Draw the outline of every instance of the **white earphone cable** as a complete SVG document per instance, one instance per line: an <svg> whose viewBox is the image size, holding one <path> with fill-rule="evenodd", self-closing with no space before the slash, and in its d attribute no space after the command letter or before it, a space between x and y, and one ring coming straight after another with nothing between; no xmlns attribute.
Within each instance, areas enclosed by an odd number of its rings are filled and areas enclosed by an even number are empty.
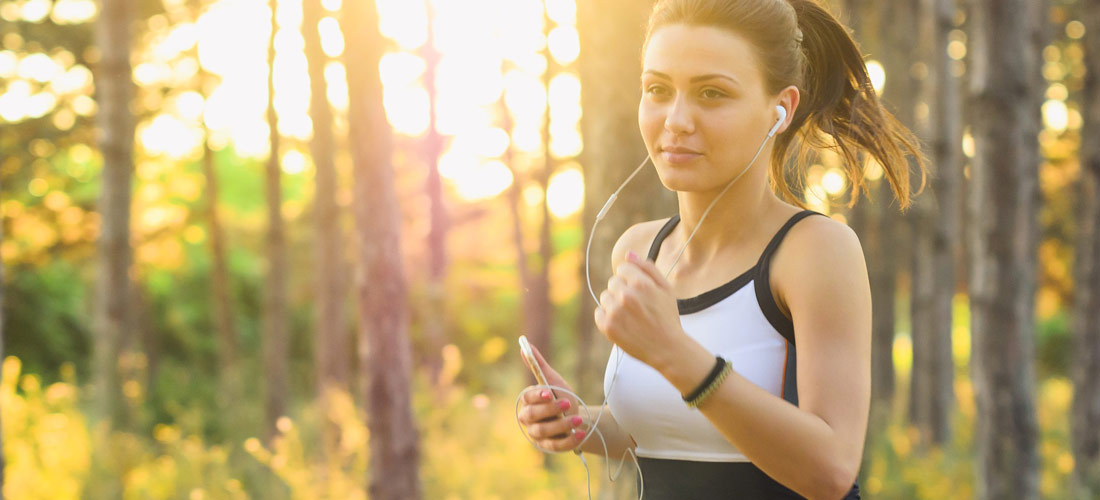
<svg viewBox="0 0 1100 500"><path fill-rule="evenodd" d="M715 204L728 190L755 162L769 139L773 136L785 119L787 113L784 107L777 106L779 118L760 145L753 157L743 170L729 182L725 187L711 202L677 254L676 258L665 275L667 279L688 245ZM589 500L593 499L591 493L590 474L587 462L579 448L593 435L599 435L604 451L604 456L610 458L606 441L598 429L598 424L606 407L617 378L621 359L625 352L616 345L612 345L612 351L619 350L615 362L615 369L603 402L595 419L589 427L589 432L573 450L581 459L585 467ZM647 154L646 158L609 198L596 217L586 245L585 260L585 270L587 286L597 306L601 304L592 287L589 269L590 251L596 228L626 185L634 178L650 158ZM630 455L633 459L641 483L639 491L639 500L644 497L644 482L637 456L633 448L627 447L625 452L619 458L619 466L614 473L609 472L608 477L611 482L616 481L621 474L626 455ZM572 395L580 404L578 411L583 407L587 417L591 416L587 406L579 395L566 388L550 384L537 386L561 391ZM522 392L516 399L516 420L525 438L537 448L545 452L559 453L541 448L527 433L518 417L519 406L523 396Z"/></svg>

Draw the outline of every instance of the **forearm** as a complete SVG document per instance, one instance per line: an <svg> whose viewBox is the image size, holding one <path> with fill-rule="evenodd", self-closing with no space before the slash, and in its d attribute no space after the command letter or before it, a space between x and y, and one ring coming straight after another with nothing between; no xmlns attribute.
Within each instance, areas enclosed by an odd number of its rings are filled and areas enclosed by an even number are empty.
<svg viewBox="0 0 1100 500"><path fill-rule="evenodd" d="M607 448L606 455L603 444L598 436L592 436L581 446L581 451L602 456L608 456L617 460L622 458L628 448L634 448L635 444L629 434L621 428L606 405L603 405L603 414L599 418L598 429L606 442ZM579 413L585 417L582 427L589 428L596 418L600 408L586 407L588 411ZM591 430L588 434L595 434Z"/></svg>
<svg viewBox="0 0 1100 500"><path fill-rule="evenodd" d="M763 389L742 376L735 369L704 402L697 408L735 447L766 474L807 498L832 500L842 497L855 479L855 473L842 453L848 448L839 443L834 430L818 416L795 406ZM706 377L714 363L714 355L693 340L689 340L658 369L682 394L688 394Z"/></svg>

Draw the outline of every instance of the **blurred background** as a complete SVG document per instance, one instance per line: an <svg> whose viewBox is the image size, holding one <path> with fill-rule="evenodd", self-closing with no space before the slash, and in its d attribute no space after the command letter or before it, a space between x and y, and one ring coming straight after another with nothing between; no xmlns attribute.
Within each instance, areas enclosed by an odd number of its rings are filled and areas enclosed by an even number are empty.
<svg viewBox="0 0 1100 500"><path fill-rule="evenodd" d="M587 498L586 470L574 454L545 455L528 443L515 420L515 397L533 380L518 356L516 337L525 333L591 406L599 404L610 345L595 328L584 273L584 248L596 211L646 154L637 129L641 41L652 1L496 0L0 0L0 208L2 212L2 482L6 498L235 499L239 498L532 499ZM919 134L935 174L909 211L901 214L876 165L867 164L872 197L850 206L851 184L837 154L827 150L811 156L802 202L856 228L866 253L874 297L873 414L859 480L866 499L1099 498L1095 478L1100 430L1100 245L1097 241L1100 101L1100 3L1096 0L832 0L827 4L860 42L875 89L900 120ZM627 188L594 237L591 267L596 294L606 286L612 244L629 225L675 214L675 198L648 168ZM637 498L632 463L615 484L606 477L619 463L590 456L592 498Z"/></svg>

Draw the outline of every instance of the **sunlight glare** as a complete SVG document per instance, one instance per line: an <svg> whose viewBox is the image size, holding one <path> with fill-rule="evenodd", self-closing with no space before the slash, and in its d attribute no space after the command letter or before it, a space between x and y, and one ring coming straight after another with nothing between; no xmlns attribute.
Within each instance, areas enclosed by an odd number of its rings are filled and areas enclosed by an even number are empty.
<svg viewBox="0 0 1100 500"><path fill-rule="evenodd" d="M1060 100L1051 99L1044 102L1042 106L1042 115L1045 126L1058 132L1064 132L1068 125L1068 110L1065 102Z"/></svg>
<svg viewBox="0 0 1100 500"><path fill-rule="evenodd" d="M426 6L423 1L395 0L378 0L376 4L379 17L379 28L382 35L395 41L405 50L415 50L427 41L427 17ZM463 4L464 13L469 17L481 15L482 13ZM471 24L465 24L468 28Z"/></svg>
<svg viewBox="0 0 1100 500"><path fill-rule="evenodd" d="M426 69L426 65L423 59L407 52L398 52L396 53L387 53L382 56L379 64L380 78L384 86L393 86L406 85L417 82Z"/></svg>
<svg viewBox="0 0 1100 500"><path fill-rule="evenodd" d="M319 21L318 26L322 50L327 56L335 58L340 56L343 52L345 46L343 37L337 20L331 17L324 17Z"/></svg>
<svg viewBox="0 0 1100 500"><path fill-rule="evenodd" d="M839 169L833 168L829 168L823 176L821 182L825 191L834 196L839 194L845 189L845 178Z"/></svg>
<svg viewBox="0 0 1100 500"><path fill-rule="evenodd" d="M876 94L881 95L883 91L886 81L885 69L879 61L875 60L869 60L866 64L868 72L868 75L876 92Z"/></svg>
<svg viewBox="0 0 1100 500"><path fill-rule="evenodd" d="M37 23L42 21L49 13L51 8L51 4L50 0L27 0L22 7L22 14L23 20L32 23Z"/></svg>
<svg viewBox="0 0 1100 500"><path fill-rule="evenodd" d="M40 82L48 82L61 72L62 68L46 54L40 52L28 55L19 62L18 71L19 76L23 78L30 79Z"/></svg>
<svg viewBox="0 0 1100 500"><path fill-rule="evenodd" d="M18 68L18 58L14 52L7 50L2 50L0 53L0 76L6 79L15 75Z"/></svg>
<svg viewBox="0 0 1100 500"><path fill-rule="evenodd" d="M203 139L200 131L182 122L174 116L166 114L160 114L153 119L151 123L138 125L138 136L145 151L151 154L164 154L177 158L185 157L197 149Z"/></svg>
<svg viewBox="0 0 1100 500"><path fill-rule="evenodd" d="M560 25L570 25L575 24L576 14L576 4L574 0L546 0L546 8L548 15L552 21Z"/></svg>
<svg viewBox="0 0 1100 500"><path fill-rule="evenodd" d="M429 108L430 104L428 93L420 86L403 86L401 87L385 87L384 92L384 105L387 117L395 132L414 137L421 135L426 131L430 123Z"/></svg>
<svg viewBox="0 0 1100 500"><path fill-rule="evenodd" d="M337 111L346 111L348 108L348 93L345 68L342 62L336 61L330 61L325 66L324 74L327 86L327 96L330 103Z"/></svg>
<svg viewBox="0 0 1100 500"><path fill-rule="evenodd" d="M283 173L290 175L296 175L304 172L307 168L307 156L296 150L292 149L285 152L282 157L281 166Z"/></svg>
<svg viewBox="0 0 1100 500"><path fill-rule="evenodd" d="M480 165L458 177L456 186L459 195L467 201L474 201L494 197L510 187L513 181L513 175L506 165L499 161L490 161Z"/></svg>
<svg viewBox="0 0 1100 500"><path fill-rule="evenodd" d="M550 32L547 42L552 56L558 64L565 66L573 62L577 59L580 50L578 33L574 27L570 26L558 26Z"/></svg>
<svg viewBox="0 0 1100 500"><path fill-rule="evenodd" d="M56 23L60 25L71 24L80 24L91 20L95 17L97 10L95 2L88 0L57 0L50 17Z"/></svg>
<svg viewBox="0 0 1100 500"><path fill-rule="evenodd" d="M551 214L559 219L565 218L578 212L584 204L584 189L583 176L578 168L567 168L551 176L547 191L547 203Z"/></svg>

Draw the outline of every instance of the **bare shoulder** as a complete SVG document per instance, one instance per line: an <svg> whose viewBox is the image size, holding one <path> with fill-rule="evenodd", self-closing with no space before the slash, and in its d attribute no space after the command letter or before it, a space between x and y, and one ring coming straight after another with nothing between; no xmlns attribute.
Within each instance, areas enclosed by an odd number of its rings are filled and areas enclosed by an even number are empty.
<svg viewBox="0 0 1100 500"><path fill-rule="evenodd" d="M615 243L612 252L612 270L617 269L619 264L625 260L627 252L631 251L643 258L648 254L649 248L661 228L669 221L671 217L637 223L625 230Z"/></svg>
<svg viewBox="0 0 1100 500"><path fill-rule="evenodd" d="M824 285L837 292L862 292L858 288L867 286L867 273L863 250L857 234L849 225L830 217L810 216L793 225L772 258L771 270L776 301L782 311L790 318L789 301L791 295L803 291L807 293L817 293Z"/></svg>

